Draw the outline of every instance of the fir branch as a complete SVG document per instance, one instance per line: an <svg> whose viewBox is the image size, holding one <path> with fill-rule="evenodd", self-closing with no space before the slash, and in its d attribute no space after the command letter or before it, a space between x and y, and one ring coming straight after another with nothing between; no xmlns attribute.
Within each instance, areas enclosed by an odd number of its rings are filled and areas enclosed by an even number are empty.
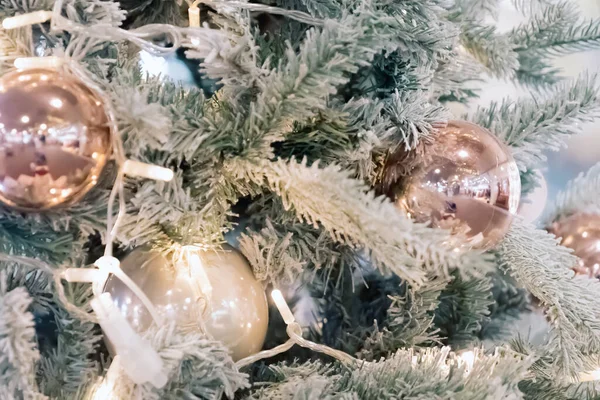
<svg viewBox="0 0 600 400"><path fill-rule="evenodd" d="M591 121L600 113L599 87L595 76L582 75L571 83L560 85L547 95L540 95L536 98L530 99L525 98L515 102L505 99L501 104L493 103L487 108L479 108L471 120L493 132L498 138L512 148L513 155L521 171L525 171L529 168L534 168L546 159L543 152L549 150L557 150L564 146L566 137L578 133L582 122Z"/></svg>
<svg viewBox="0 0 600 400"><path fill-rule="evenodd" d="M511 276L499 271L495 271L490 278L492 285L492 295L493 303L489 308L490 313L488 321L484 321L481 331L479 333L479 338L483 340L492 340L496 341L507 338L512 332L511 329L512 325L522 313L526 313L531 311L530 304L530 295L526 290L519 286Z"/></svg>
<svg viewBox="0 0 600 400"><path fill-rule="evenodd" d="M497 17L499 0L456 0L453 5L451 12L460 16L461 19L470 20L483 20L485 17L490 16L495 19Z"/></svg>
<svg viewBox="0 0 600 400"><path fill-rule="evenodd" d="M135 74L134 69L121 66L118 72L109 85L110 91L111 104L117 117L119 132L123 139L123 144L128 154L137 159L141 157L143 153L153 150L161 150L168 141L171 124L171 119L167 109L160 103L151 101L151 92L155 91L160 82L158 79L142 79L136 76L126 76L125 74Z"/></svg>
<svg viewBox="0 0 600 400"><path fill-rule="evenodd" d="M312 15L323 18L332 18L340 15L344 5L337 1L317 0L300 0L308 12Z"/></svg>
<svg viewBox="0 0 600 400"><path fill-rule="evenodd" d="M3 17L12 16L18 14L42 10L46 10L50 9L52 4L51 0L0 0L0 11Z"/></svg>
<svg viewBox="0 0 600 400"><path fill-rule="evenodd" d="M69 19L75 22L83 24L102 24L118 28L125 19L126 11L121 9L118 2L97 0L67 0L63 2L63 11Z"/></svg>
<svg viewBox="0 0 600 400"><path fill-rule="evenodd" d="M344 105L343 110L348 116L348 126L355 130L356 144L350 149L346 149L337 152L337 162L346 169L354 170L357 179L368 182L373 186L376 182L378 167L376 158L381 149L388 148L388 140L392 137L394 130L392 123L383 113L385 105L384 100L365 98L357 98L349 101Z"/></svg>
<svg viewBox="0 0 600 400"><path fill-rule="evenodd" d="M286 209L294 210L300 220L320 227L329 233L334 240L347 245L365 247L374 261L384 272L393 272L412 283L420 284L424 282L424 275L427 270L432 270L446 275L450 269L456 268L468 275L477 275L486 269L487 265L482 257L476 254L455 252L442 244L447 238L447 233L441 230L433 230L422 225L413 223L402 215L387 199L381 197L377 198L367 188L334 165L319 170L317 163L308 168L304 163L278 161L273 163L266 163L259 169L252 170L239 166L236 170L244 170L249 174L248 178L262 184L263 177L270 189L280 196Z"/></svg>
<svg viewBox="0 0 600 400"><path fill-rule="evenodd" d="M326 21L323 29L319 32L310 30L297 55L291 47L286 54L286 62L264 79L257 82L261 91L256 100L250 106L251 113L245 121L239 134L240 142L245 145L236 151L237 156L249 159L272 157L271 143L282 140L289 129L290 120L303 121L315 115L318 111L326 109L328 96L336 92L336 87L346 83L349 79L351 74L357 72L359 67L368 66L374 55L384 49L393 50L399 46L405 46L407 50L422 51L421 42L428 40L431 28L427 32L407 33L399 37L394 29L407 28L406 20L369 9L369 4L365 3L354 14L345 16L339 21ZM427 8L414 6L414 10L407 6L416 15Z"/></svg>
<svg viewBox="0 0 600 400"><path fill-rule="evenodd" d="M448 348L433 348L420 351L408 350L399 350L392 357L376 362L363 364L357 369L351 370L335 365L325 365L319 362L271 366L271 383L266 383L253 393L252 398L267 400L271 399L294 398L297 394L308 400L324 399L384 399L433 398L447 400L458 398L465 399L520 399L521 393L517 385L521 379L525 377L532 360L506 349L497 349L495 353L488 355L477 349L474 353L475 361L469 373L465 373L464 364L458 361L458 356L449 352Z"/></svg>
<svg viewBox="0 0 600 400"><path fill-rule="evenodd" d="M149 24L158 23L169 24L177 26L182 26L186 18L182 15L180 7L183 0L138 0L129 11L129 16L131 20L131 28L140 27Z"/></svg>
<svg viewBox="0 0 600 400"><path fill-rule="evenodd" d="M586 172L581 174L576 178L568 183L567 188L556 196L552 209L552 213L545 218L545 222L546 226L559 219L576 213L600 213L600 162L591 168Z"/></svg>
<svg viewBox="0 0 600 400"><path fill-rule="evenodd" d="M452 281L444 288L439 297L439 305L435 311L434 325L444 342L461 348L470 345L477 337L481 330L483 324L489 322L490 306L494 304L492 297L490 280L486 277L464 280L457 274Z"/></svg>
<svg viewBox="0 0 600 400"><path fill-rule="evenodd" d="M25 27L11 30L6 30L2 29L0 32L0 73L4 74L14 68L14 59L21 57L27 57L32 56L33 52L32 45L32 37L31 30Z"/></svg>
<svg viewBox="0 0 600 400"><path fill-rule="evenodd" d="M253 267L254 274L257 279L276 284L280 282L291 284L299 279L302 272L309 268L313 271L321 269L331 270L338 261L338 254L333 248L333 243L329 235L305 224L283 225L279 224L275 225L271 220L267 218L264 228L257 232L250 231L241 235L239 242L239 248Z"/></svg>
<svg viewBox="0 0 600 400"><path fill-rule="evenodd" d="M27 310L31 302L31 298L24 288L16 288L10 291L7 290L6 274L3 270L0 274L0 317L0 368L3 372L0 376L0 389L11 398L44 399L45 397L38 392L35 378L36 366L40 356L37 346L34 326L33 315Z"/></svg>
<svg viewBox="0 0 600 400"><path fill-rule="evenodd" d="M57 301L53 311L54 322L57 333L57 346L43 350L38 371L38 379L41 391L52 398L65 399L71 399L82 387L88 385L98 373L98 364L93 358L101 337L96 327L93 323L79 320L71 315ZM89 284L76 284L65 287L65 292L68 300L85 312L92 312L89 302L92 298L92 292Z"/></svg>
<svg viewBox="0 0 600 400"><path fill-rule="evenodd" d="M405 150L411 150L415 149L418 143L429 138L434 134L436 130L435 126L446 122L451 116L448 110L438 105L431 104L428 99L426 93L419 91L414 91L402 94L395 92L391 97L389 101L385 102L383 111L390 120L394 129L392 137L387 142L392 142L388 148L394 148L398 146L403 146Z"/></svg>
<svg viewBox="0 0 600 400"><path fill-rule="evenodd" d="M387 311L386 319L381 329L376 324L372 333L361 343L362 347L359 353L361 359L376 360L382 357L386 357L400 348L412 348L426 345L439 341L438 330L433 326L434 312L440 303L439 297L443 290L448 285L447 279L430 279L427 285L417 290L409 288L404 295L397 295L389 296L392 302Z"/></svg>
<svg viewBox="0 0 600 400"><path fill-rule="evenodd" d="M569 382L558 381L547 375L554 360L554 355L543 348L534 348L519 337L511 341L510 347L518 353L526 357L530 357L535 354L536 359L530 369L532 374L522 381L519 386L526 399L531 400L565 400L588 399L597 399L599 394L597 386L594 382L575 383Z"/></svg>
<svg viewBox="0 0 600 400"><path fill-rule="evenodd" d="M40 229L36 232L30 224L24 224L21 218L12 214L11 210L7 210L0 222L0 252L8 254L15 254L44 259L51 262L59 263L65 260L70 254L72 247L73 235L69 232L55 232L50 229Z"/></svg>
<svg viewBox="0 0 600 400"><path fill-rule="evenodd" d="M570 2L561 2L550 5L534 16L529 22L514 29L509 35L517 53L526 53L531 56L545 57L552 56L558 56L593 49L600 47L600 20L581 21L576 9Z"/></svg>
<svg viewBox="0 0 600 400"><path fill-rule="evenodd" d="M505 267L520 285L528 290L548 308L547 313L555 329L550 345L556 361L549 373L555 379L563 381L580 373L597 368L589 360L588 355L600 353L600 318L596 311L600 305L600 300L597 295L600 283L586 279L574 279L570 268L576 264L576 257L571 254L569 250L558 245L557 239L545 232L520 223L514 223L500 247L500 254Z"/></svg>
<svg viewBox="0 0 600 400"><path fill-rule="evenodd" d="M42 271L36 270L29 266L18 263L0 263L0 270L5 274L6 280L6 286L8 290L13 290L20 287L25 288L32 300L29 309L33 314L38 316L47 314L54 307L53 299L52 284L46 271Z"/></svg>
<svg viewBox="0 0 600 400"><path fill-rule="evenodd" d="M511 2L516 9L528 15L534 14L538 12L546 7L556 4L557 0L512 0Z"/></svg>
<svg viewBox="0 0 600 400"><path fill-rule="evenodd" d="M144 336L158 352L163 361L165 370L169 372L169 381L165 387L158 389L154 387L149 383L137 385L125 377L115 382L112 393L117 399L122 400L137 398L147 400L173 400L185 398L191 400L217 400L226 397L232 399L236 391L247 386L247 375L238 372L227 350L220 342L209 340L197 333L191 333L185 334L177 330L173 322L159 328L151 328L145 332Z"/></svg>
<svg viewBox="0 0 600 400"><path fill-rule="evenodd" d="M435 71L430 89L433 98L438 98L442 101L454 101L463 103L467 102L470 98L477 96L476 91L471 85L477 81L481 81L481 77L486 68L469 53L460 49L454 49L448 56L440 61Z"/></svg>
<svg viewBox="0 0 600 400"><path fill-rule="evenodd" d="M519 61L510 38L505 35L497 34L495 27L478 25L473 23L463 23L460 39L463 46L474 58L487 68L487 70L495 76L502 78L511 78L519 65Z"/></svg>

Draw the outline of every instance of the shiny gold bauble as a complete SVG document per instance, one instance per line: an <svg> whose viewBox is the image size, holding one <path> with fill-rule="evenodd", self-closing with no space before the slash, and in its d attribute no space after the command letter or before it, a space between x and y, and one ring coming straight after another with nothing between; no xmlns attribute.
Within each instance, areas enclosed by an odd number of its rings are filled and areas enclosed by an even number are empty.
<svg viewBox="0 0 600 400"><path fill-rule="evenodd" d="M474 124L463 121L450 121L424 149L425 154L421 163L409 176L393 187L392 194L397 205L411 217L419 222L428 222L435 227L450 229L453 233L467 236L468 246L487 250L497 244L506 233L518 208L521 188L518 168L507 148L487 130Z"/></svg>
<svg viewBox="0 0 600 400"><path fill-rule="evenodd" d="M38 211L62 205L68 205L78 200L95 185L111 151L111 132L108 124L109 120L102 99L72 75L49 69L30 69L6 74L0 80L0 202L17 209Z"/></svg>
<svg viewBox="0 0 600 400"><path fill-rule="evenodd" d="M583 213L579 213L561 219L553 223L547 230L559 238L562 238L561 245L573 249L575 255L579 257L578 264L573 268L577 275L586 275L593 277L600 278L600 215Z"/></svg>
<svg viewBox="0 0 600 400"><path fill-rule="evenodd" d="M173 320L183 329L188 331L207 332L215 339L220 341L230 349L233 359L237 360L256 353L261 350L266 334L268 322L268 305L263 287L254 277L250 266L244 257L236 250L228 246L220 251L197 251L213 292L207 300L198 296L198 282L194 280L185 266L176 268L159 253L142 249L136 249L121 262L121 268L140 288L164 318ZM151 316L141 301L114 275L107 280L104 291L110 293L115 304L137 332L142 332L152 324Z"/></svg>

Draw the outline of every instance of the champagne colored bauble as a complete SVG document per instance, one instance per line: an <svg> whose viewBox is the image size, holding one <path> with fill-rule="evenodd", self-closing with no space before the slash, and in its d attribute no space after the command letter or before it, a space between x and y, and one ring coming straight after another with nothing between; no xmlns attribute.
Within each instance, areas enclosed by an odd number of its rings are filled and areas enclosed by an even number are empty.
<svg viewBox="0 0 600 400"><path fill-rule="evenodd" d="M262 349L268 325L268 305L263 287L254 277L250 266L244 257L236 250L228 246L219 251L198 251L202 266L212 287L212 293L207 302L197 295L199 285L185 268L176 268L159 253L137 248L122 261L121 268L140 288L154 305L158 312L166 318L175 320L182 329L201 332L205 329L210 335L230 349L233 359L237 360L256 353ZM110 276L103 291L110 293L116 305L131 324L134 330L141 332L148 328L152 321L150 314L140 300L116 276Z"/></svg>
<svg viewBox="0 0 600 400"><path fill-rule="evenodd" d="M422 163L408 177L393 188L393 194L396 204L418 222L428 222L435 227L450 229L453 233L465 235L468 240L468 246L484 249L490 248L499 242L506 233L518 208L521 188L519 172L516 163L505 146L487 130L474 124L463 121L450 121L446 128L441 129L432 142L426 146Z"/></svg>
<svg viewBox="0 0 600 400"><path fill-rule="evenodd" d="M579 257L578 264L573 268L577 275L586 275L593 277L600 278L600 215L579 213L561 219L551 225L547 230L559 238L562 238L561 245L573 249L576 256Z"/></svg>
<svg viewBox="0 0 600 400"><path fill-rule="evenodd" d="M75 77L55 70L43 69L31 69L10 73L0 78L0 202L17 209L38 211L62 205L68 205L78 200L95 185L111 151L111 132L108 124L109 120L101 98Z"/></svg>

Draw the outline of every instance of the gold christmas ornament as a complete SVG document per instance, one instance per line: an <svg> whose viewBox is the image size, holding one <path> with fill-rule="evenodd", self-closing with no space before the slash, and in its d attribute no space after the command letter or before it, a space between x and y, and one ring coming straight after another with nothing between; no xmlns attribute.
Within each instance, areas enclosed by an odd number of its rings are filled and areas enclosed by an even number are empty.
<svg viewBox="0 0 600 400"><path fill-rule="evenodd" d="M172 265L160 253L137 248L121 262L121 268L140 288L153 304L161 317L175 321L183 329L207 333L230 349L233 359L237 360L256 353L261 350L266 334L268 322L268 305L263 287L254 277L250 266L244 257L235 249L227 246L220 251L193 250L187 258L196 257L197 267L185 262ZM116 276L111 276L106 283L104 291L110 293L115 304L137 332L142 332L150 326L152 318L149 312L140 300Z"/></svg>
<svg viewBox="0 0 600 400"><path fill-rule="evenodd" d="M450 229L455 234L464 234L469 240L468 246L489 249L499 242L506 233L518 208L521 188L518 168L507 148L487 130L474 124L463 121L450 121L446 127L440 130L432 142L426 145L424 161L404 179L392 185L391 193L397 206L418 222L428 222L435 227ZM394 169L393 165L386 168Z"/></svg>
<svg viewBox="0 0 600 400"><path fill-rule="evenodd" d="M75 77L55 70L40 69L18 70L5 75L0 80L0 201L9 206L24 210L38 211L58 206L71 204L79 199L95 185L111 151L111 133L105 108L101 98Z"/></svg>
<svg viewBox="0 0 600 400"><path fill-rule="evenodd" d="M600 215L582 213L578 213L561 219L553 223L548 229L549 232L554 234L557 238L562 238L561 245L573 249L576 256L579 257L578 264L573 268L577 275L586 275L593 277L600 278Z"/></svg>

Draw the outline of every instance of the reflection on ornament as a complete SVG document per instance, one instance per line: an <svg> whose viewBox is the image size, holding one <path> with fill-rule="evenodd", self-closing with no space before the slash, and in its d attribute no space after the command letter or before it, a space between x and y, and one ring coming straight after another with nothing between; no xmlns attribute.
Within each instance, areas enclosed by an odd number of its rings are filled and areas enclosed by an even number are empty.
<svg viewBox="0 0 600 400"><path fill-rule="evenodd" d="M75 202L95 185L110 153L111 147L111 134L108 124L108 117L101 99L81 82L74 77L55 70L31 69L7 74L0 79L0 201L5 204L20 209L37 211Z"/></svg>
<svg viewBox="0 0 600 400"><path fill-rule="evenodd" d="M137 248L122 261L121 268L141 289L164 318L175 320L182 329L201 332L207 332L230 349L234 361L253 354L261 350L265 338L268 321L268 307L263 287L254 277L250 266L243 256L233 248L227 246L221 251L210 251L194 250L184 263L178 262L175 266L159 253ZM139 299L116 276L110 276L103 291L110 293L116 305L137 332L141 332L148 328L152 322L150 314Z"/></svg>
<svg viewBox="0 0 600 400"><path fill-rule="evenodd" d="M554 234L557 238L562 238L561 245L573 249L576 256L579 257L578 263L574 268L576 274L600 278L600 215L580 213L569 216L553 223L548 229L549 232Z"/></svg>
<svg viewBox="0 0 600 400"><path fill-rule="evenodd" d="M453 233L465 235L469 241L469 246L487 249L498 243L506 233L518 208L520 195L520 180L518 168L507 148L503 145L488 131L474 124L462 121L450 121L447 127L440 130L434 141L427 145L423 162L403 181L392 185L391 193L398 207L418 222L428 222L435 227L450 229ZM395 169L393 165L385 168Z"/></svg>

